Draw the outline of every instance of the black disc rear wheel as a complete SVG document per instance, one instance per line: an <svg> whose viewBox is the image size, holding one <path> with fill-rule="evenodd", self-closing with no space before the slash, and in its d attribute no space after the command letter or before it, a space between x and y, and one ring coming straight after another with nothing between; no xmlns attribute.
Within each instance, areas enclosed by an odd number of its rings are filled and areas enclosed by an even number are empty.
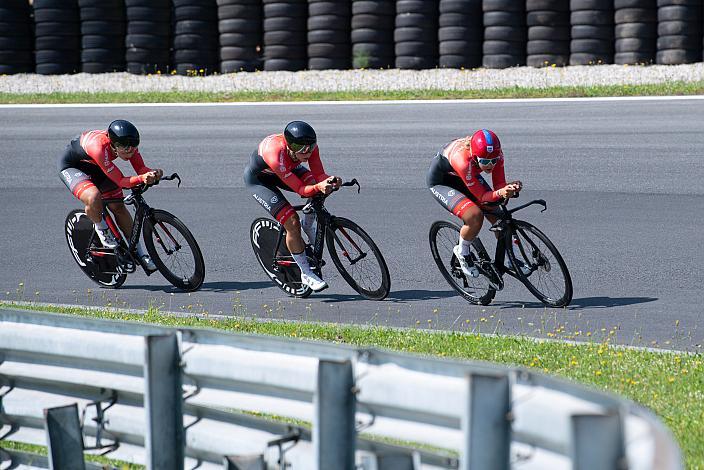
<svg viewBox="0 0 704 470"><path fill-rule="evenodd" d="M253 250L258 262L269 278L282 290L292 297L303 298L310 296L313 291L301 283L301 271L291 256L283 240L276 255L276 265L274 258L274 252L280 231L283 229L278 222L268 218L259 218L254 220L250 230L250 238Z"/></svg>
<svg viewBox="0 0 704 470"><path fill-rule="evenodd" d="M203 256L195 239L186 226L177 218L166 211L154 210L149 218L145 219L143 231L146 248L157 268L166 279L174 286L185 291L194 291L200 288L204 280L205 272L205 266Z"/></svg>
<svg viewBox="0 0 704 470"><path fill-rule="evenodd" d="M570 303L573 295L573 288L570 274L564 261L554 244L536 227L526 222L520 221L515 221L515 230L514 235L519 239L517 248L507 250L507 254L513 266L521 266L529 268L527 274L520 269L514 270L517 277L540 301L549 306L556 307L564 307Z"/></svg>
<svg viewBox="0 0 704 470"><path fill-rule="evenodd" d="M82 209L70 211L65 222L65 236L72 256L81 269L89 278L103 287L110 288L118 288L126 281L126 275L118 265L114 250L104 248L95 234L94 225Z"/></svg>
<svg viewBox="0 0 704 470"><path fill-rule="evenodd" d="M472 303L480 305L488 305L494 298L496 291L492 286L487 277L481 274L476 278L465 276L453 251L454 246L458 243L460 227L453 223L446 221L437 221L432 224L429 234L429 239L432 255L441 273L448 283L464 298ZM479 258L473 245L470 252L471 259L477 264Z"/></svg>
<svg viewBox="0 0 704 470"><path fill-rule="evenodd" d="M382 300L390 293L390 275L385 261L380 251L375 243L365 231L355 223L345 218L335 217L326 233L326 241L331 259L342 276L351 287L364 297L371 300Z"/></svg>

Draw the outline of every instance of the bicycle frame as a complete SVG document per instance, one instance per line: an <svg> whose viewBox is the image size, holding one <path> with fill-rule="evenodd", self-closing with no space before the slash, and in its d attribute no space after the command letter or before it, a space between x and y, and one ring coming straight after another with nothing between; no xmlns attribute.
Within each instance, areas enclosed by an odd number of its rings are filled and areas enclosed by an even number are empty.
<svg viewBox="0 0 704 470"><path fill-rule="evenodd" d="M542 212L546 211L546 201L541 199L534 200L510 210L506 208L507 200L504 199L497 207L498 213L485 211L485 213L497 217L497 221L491 226L489 230L495 233L499 234L497 241L494 258L492 263L497 271L500 275L507 274L517 279L521 280L512 270L505 267L506 248L506 242L505 237L501 235L508 229L512 234L517 230L512 213L516 212L532 205L539 205L543 207ZM476 246L478 253L488 253L478 237L474 241L478 244ZM518 246L524 256L525 256L524 247Z"/></svg>
<svg viewBox="0 0 704 470"><path fill-rule="evenodd" d="M152 274L144 265L140 257L136 256L136 248L139 241L145 219L151 216L153 210L146 202L142 195L148 188L154 185L139 185L131 189L131 194L123 198L111 198L102 200L104 208L103 213L107 224L118 242L123 240L121 233L111 215L107 210L107 206L112 203L122 203L135 206L135 215L133 221L131 233L127 241L127 250L122 250L119 245L114 253L117 257L120 265L126 265L126 273L133 273L136 269L135 261L140 264L148 275ZM160 223L159 225L172 241L177 250L181 247L179 245L167 228ZM88 252L92 256L104 256L112 253L92 249ZM168 180L177 179L179 187L181 180L175 173L167 177L162 177L163 180ZM157 234L157 240L168 254L171 250L167 249L160 237ZM130 259L126 260L123 259L124 254L128 255ZM131 266L123 261L133 262ZM91 237L95 237L94 233Z"/></svg>
<svg viewBox="0 0 704 470"><path fill-rule="evenodd" d="M317 225L316 236L315 241L312 247L312 253L315 264L310 267L321 268L323 264L322 258L325 242L325 237L327 230L335 216L334 216L325 208L324 203L328 195L316 195L306 204L292 206L296 212L301 211L305 213L315 212ZM289 266L296 263L288 257L284 257L278 256L279 249L284 239L284 231L282 225L277 238L277 240L272 258L274 266L274 270L278 270L278 266ZM340 231L355 248L361 251L353 239L341 228ZM367 254L363 253L358 259L351 259L346 251L345 254L353 265ZM359 185L355 178L351 182L343 183L340 187L346 186ZM333 234L336 238L338 234Z"/></svg>

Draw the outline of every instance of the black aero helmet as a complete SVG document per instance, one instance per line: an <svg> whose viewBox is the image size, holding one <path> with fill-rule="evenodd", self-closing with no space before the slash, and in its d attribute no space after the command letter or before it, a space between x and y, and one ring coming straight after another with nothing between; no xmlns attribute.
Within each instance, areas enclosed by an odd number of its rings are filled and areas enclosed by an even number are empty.
<svg viewBox="0 0 704 470"><path fill-rule="evenodd" d="M292 121L285 126L284 133L284 138L289 148L295 153L307 153L313 150L315 147L317 140L316 134L314 130L308 123L301 121Z"/></svg>
<svg viewBox="0 0 704 470"><path fill-rule="evenodd" d="M131 122L124 120L113 120L108 127L108 135L112 144L116 144L122 147L135 147L139 146L140 138L138 130Z"/></svg>

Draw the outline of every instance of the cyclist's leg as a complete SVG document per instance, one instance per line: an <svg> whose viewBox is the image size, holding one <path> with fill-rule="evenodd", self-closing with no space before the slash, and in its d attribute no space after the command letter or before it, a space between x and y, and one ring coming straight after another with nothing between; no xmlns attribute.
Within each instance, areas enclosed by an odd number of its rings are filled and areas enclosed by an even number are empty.
<svg viewBox="0 0 704 470"><path fill-rule="evenodd" d="M304 213L301 220L301 229L305 232L308 239L308 243L312 245L315 243L315 239L317 228L317 223L316 225L317 218L315 212L310 212L308 213ZM307 185L312 185L318 182L313 174L309 169L302 165L299 165L291 171L302 181Z"/></svg>
<svg viewBox="0 0 704 470"><path fill-rule="evenodd" d="M92 180L90 176L78 168L70 167L62 169L59 173L59 176L62 181L76 198L80 200L85 206L85 211L90 220L97 224L101 222L103 206L101 201L100 192Z"/></svg>

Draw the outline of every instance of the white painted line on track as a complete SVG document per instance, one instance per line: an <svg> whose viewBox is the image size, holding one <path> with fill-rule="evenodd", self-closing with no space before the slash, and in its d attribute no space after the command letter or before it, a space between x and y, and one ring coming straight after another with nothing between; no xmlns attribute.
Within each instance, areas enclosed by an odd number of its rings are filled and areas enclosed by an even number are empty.
<svg viewBox="0 0 704 470"><path fill-rule="evenodd" d="M0 104L0 109L43 108L111 108L134 107L197 107L264 106L315 106L346 105L388 105L431 104L439 105L454 104L510 104L535 103L603 102L642 101L671 101L704 100L704 95L678 95L676 96L637 96L615 97L588 97L554 98L479 99L393 100L359 101L300 101L244 102L192 103L98 103L76 104Z"/></svg>

